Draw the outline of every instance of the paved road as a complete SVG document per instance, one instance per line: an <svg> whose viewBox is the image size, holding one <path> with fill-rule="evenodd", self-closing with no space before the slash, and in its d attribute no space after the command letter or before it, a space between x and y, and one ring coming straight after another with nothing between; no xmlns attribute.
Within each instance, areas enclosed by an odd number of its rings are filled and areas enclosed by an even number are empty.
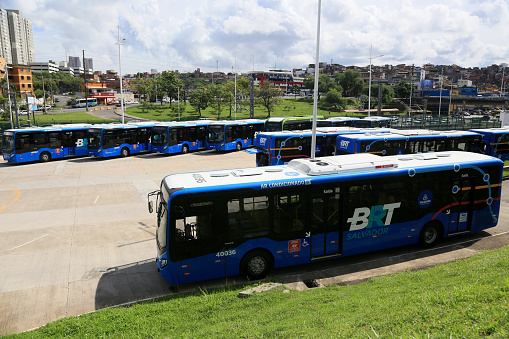
<svg viewBox="0 0 509 339"><path fill-rule="evenodd" d="M13 165L0 160L0 334L18 332L34 328L63 317L73 316L110 306L174 293L157 272L155 264L155 216L147 212L146 194L157 189L162 178L167 174L208 169L221 169L252 166L256 163L254 156L243 152L221 153L205 151L190 154L169 156L154 154L146 154L126 158L106 159L83 158L23 165ZM309 265L275 271L277 279L297 289L307 289L312 279L315 285L336 283L345 284L366 280L373 276L409 269L417 269L432 264L470 256L486 248L500 247L509 243L509 189L503 198L503 211L499 226L486 232L446 241L443 246L433 250L418 251L412 246ZM207 288L226 284L224 278L185 286L180 291L186 291L201 287ZM241 278L228 278L227 283L244 282Z"/></svg>

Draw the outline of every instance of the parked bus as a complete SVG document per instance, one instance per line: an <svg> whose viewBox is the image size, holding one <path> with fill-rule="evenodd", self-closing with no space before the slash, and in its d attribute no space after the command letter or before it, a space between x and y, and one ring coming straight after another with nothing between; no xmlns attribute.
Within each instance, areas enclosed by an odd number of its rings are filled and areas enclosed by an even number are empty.
<svg viewBox="0 0 509 339"><path fill-rule="evenodd" d="M160 190L149 194L149 212L153 209L152 197L156 196L157 227L156 231L157 263L160 274L172 285L241 274L256 280L264 276L272 269L418 243L425 247L431 247L443 238L480 231L497 225L500 208L501 182L503 161L480 153L450 152L381 157L373 154L362 154L293 160L288 165L260 168L250 168L167 175L161 182Z"/></svg>
<svg viewBox="0 0 509 339"><path fill-rule="evenodd" d="M92 98L84 99L86 98L82 98L78 99L74 99L72 106L73 108L77 108L86 107L88 103L89 108L90 107L97 106L98 104L97 100L96 98Z"/></svg>
<svg viewBox="0 0 509 339"><path fill-rule="evenodd" d="M222 151L233 150L241 150L241 149L253 146L254 138L256 133L264 130L264 121L257 119L244 119L246 120L224 121L213 121L208 125L207 134L207 149L213 149Z"/></svg>
<svg viewBox="0 0 509 339"><path fill-rule="evenodd" d="M209 121L192 121L194 122L170 123L164 123L157 125L152 128L152 151L155 152L171 154L178 153L186 153L190 151L194 151L206 148L207 128L209 124Z"/></svg>
<svg viewBox="0 0 509 339"><path fill-rule="evenodd" d="M311 155L312 131L308 130L305 131L291 131L269 132L259 132L256 137L255 148L248 151L251 153L256 153L256 162L257 166L281 165L298 158L309 158ZM319 127L316 131L316 143L315 156L320 157L334 155L336 154L336 140L339 135L356 133L354 134L364 133L387 132L391 129L362 129L350 127Z"/></svg>
<svg viewBox="0 0 509 339"><path fill-rule="evenodd" d="M355 120L353 124L354 127L363 128L387 128L391 127L391 118L377 116L373 116L371 117L363 117L365 118Z"/></svg>
<svg viewBox="0 0 509 339"><path fill-rule="evenodd" d="M389 133L361 134L340 135L337 139L336 155L360 153L374 153L380 155L408 154L455 150L482 153L482 138L480 134L467 131L443 131L421 130L393 130Z"/></svg>
<svg viewBox="0 0 509 339"><path fill-rule="evenodd" d="M479 133L482 137L484 154L490 155L498 158L504 161L509 159L509 128L505 127L500 128L480 129L470 129L471 132Z"/></svg>
<svg viewBox="0 0 509 339"><path fill-rule="evenodd" d="M20 129L9 129L4 132L2 139L2 151L4 160L18 163L34 161L46 162L55 159L67 157L88 155L87 144L87 134L88 128L92 125L82 124L71 124L69 125L57 125L42 128L36 127Z"/></svg>
<svg viewBox="0 0 509 339"><path fill-rule="evenodd" d="M332 118L321 119L317 121L317 127L353 127L355 122L355 121L359 120L359 118L353 117L330 117Z"/></svg>
<svg viewBox="0 0 509 339"><path fill-rule="evenodd" d="M268 132L288 130L302 130L311 129L312 125L313 117L311 116L304 117L273 117L266 120L265 125L265 131ZM317 116L317 119L324 119L324 116Z"/></svg>
<svg viewBox="0 0 509 339"><path fill-rule="evenodd" d="M151 151L151 144L150 140L152 127L157 123L153 122L147 122L145 123L119 124L94 125L89 129L88 138L88 151L90 156L101 157L108 157L119 156L126 157L130 155L142 152Z"/></svg>

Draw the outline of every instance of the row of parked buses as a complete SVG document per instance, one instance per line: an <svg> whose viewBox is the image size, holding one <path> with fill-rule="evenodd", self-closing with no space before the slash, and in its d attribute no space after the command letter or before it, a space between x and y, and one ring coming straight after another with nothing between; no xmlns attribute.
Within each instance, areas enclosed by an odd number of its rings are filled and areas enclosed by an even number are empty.
<svg viewBox="0 0 509 339"><path fill-rule="evenodd" d="M136 122L124 124L102 124L98 125L84 124L54 125L50 127L14 129L5 130L2 141L3 160L18 163L36 161L45 162L54 159L78 156L88 156L103 157L126 156L143 152L154 152L171 154L208 149L224 151L247 149L256 154L256 166L281 165L293 159L311 157L311 131L312 117L299 117L297 118L272 118L267 120L251 119L231 121L217 121L203 120L184 122ZM372 153L382 155L421 153L437 151L458 150L482 153L494 156L503 160L509 159L509 129L482 129L463 132L459 131L400 130L390 129L390 119L378 117L360 119L343 117L317 120L316 146L315 153L317 157L336 155L362 153ZM292 128L305 129L296 131Z"/></svg>
<svg viewBox="0 0 509 339"><path fill-rule="evenodd" d="M272 118L267 120L251 119L231 121L215 121L203 120L184 122L142 122L122 124L103 124L99 125L83 124L56 125L41 128L37 127L5 130L2 139L3 159L12 162L22 162L39 161L44 162L54 159L76 156L92 156L101 157L124 156L148 151L172 154L205 149L213 149L223 151L244 149L253 146L255 135L268 129L279 131L297 128L311 128L312 122L312 117L297 117L295 118ZM339 123L353 125L354 121L363 119L349 118L319 119L320 126L333 126ZM388 127L391 119L379 118Z"/></svg>

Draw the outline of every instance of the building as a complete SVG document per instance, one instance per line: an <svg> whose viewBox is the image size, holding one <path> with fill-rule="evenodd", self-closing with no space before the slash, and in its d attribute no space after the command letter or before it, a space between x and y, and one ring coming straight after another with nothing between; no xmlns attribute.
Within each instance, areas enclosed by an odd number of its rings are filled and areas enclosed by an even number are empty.
<svg viewBox="0 0 509 339"><path fill-rule="evenodd" d="M69 56L68 67L75 68L81 67L82 66L81 64L80 57L77 57Z"/></svg>
<svg viewBox="0 0 509 339"><path fill-rule="evenodd" d="M91 58L84 58L84 67L87 71L88 73L88 70L93 70L93 59Z"/></svg>
<svg viewBox="0 0 509 339"><path fill-rule="evenodd" d="M254 77L254 85L259 87L263 82L268 81L279 89L284 92L291 92L294 85L296 85L301 91L305 88L303 80L298 78L294 78L294 77L291 71L281 70L270 70L268 71L249 71L248 76Z"/></svg>
<svg viewBox="0 0 509 339"><path fill-rule="evenodd" d="M32 25L30 21L23 18L21 11L17 10L10 10L0 9L0 57L6 58L7 64L24 65L35 61L35 53L34 49Z"/></svg>
<svg viewBox="0 0 509 339"><path fill-rule="evenodd" d="M15 85L17 92L24 94L28 94L33 92L32 73L31 68L25 65L9 65L9 71L8 75L10 84Z"/></svg>
<svg viewBox="0 0 509 339"><path fill-rule="evenodd" d="M50 60L47 62L30 62L29 65L31 68L33 73L39 73L44 72L55 73L60 71L59 66L55 61Z"/></svg>

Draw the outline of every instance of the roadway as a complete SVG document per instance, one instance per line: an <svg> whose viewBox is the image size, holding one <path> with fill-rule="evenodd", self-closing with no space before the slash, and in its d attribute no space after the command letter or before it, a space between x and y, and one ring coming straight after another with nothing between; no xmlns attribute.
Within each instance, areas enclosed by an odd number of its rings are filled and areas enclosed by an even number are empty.
<svg viewBox="0 0 509 339"><path fill-rule="evenodd" d="M158 274L155 262L155 215L147 212L147 193L157 189L163 177L171 173L254 166L255 156L244 152L218 153L214 151L205 151L182 155L145 154L124 158L104 159L82 158L18 165L0 161L0 335L29 330L60 318L79 315L107 307L176 293ZM509 243L509 190L503 194L501 220L497 227L484 232L444 241L439 248L423 251L410 246L296 267L281 269L274 272L276 279L298 290L330 284L349 284L367 280L374 276L412 269L417 269L474 255L486 249L502 247ZM180 286L179 292L248 282L239 276Z"/></svg>

